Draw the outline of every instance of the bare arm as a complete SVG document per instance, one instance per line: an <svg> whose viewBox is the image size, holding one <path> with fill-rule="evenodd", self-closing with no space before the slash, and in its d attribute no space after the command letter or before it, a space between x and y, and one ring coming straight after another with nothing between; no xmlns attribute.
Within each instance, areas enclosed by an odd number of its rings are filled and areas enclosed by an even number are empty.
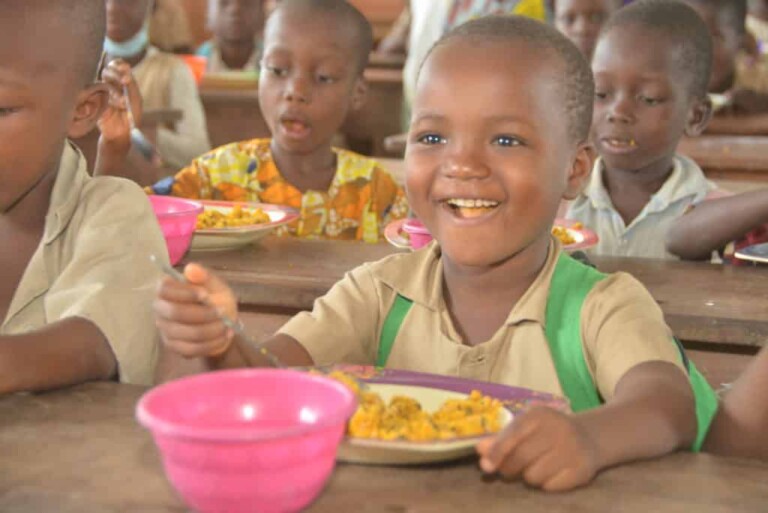
<svg viewBox="0 0 768 513"><path fill-rule="evenodd" d="M114 355L101 331L91 322L82 318L69 318L48 325L38 330L26 334L0 336L0 394L22 391L39 391L57 388L93 380L106 380L115 377L117 370L117 363Z"/></svg>
<svg viewBox="0 0 768 513"><path fill-rule="evenodd" d="M704 201L676 221L668 232L666 242L668 251L684 259L697 260L708 259L712 252L721 249L729 243L742 237L752 230L768 222L768 188L733 196Z"/></svg>
<svg viewBox="0 0 768 513"><path fill-rule="evenodd" d="M580 414L570 415L546 408L534 408L517 419L501 434L478 444L481 468L486 472L498 472L509 478L522 478L529 484L550 491L563 491L585 485L591 481L598 472L608 467L636 460L657 457L692 444L696 434L696 418L693 394L684 374L671 363L654 361L640 364L628 371L618 384L613 397L606 405Z"/></svg>
<svg viewBox="0 0 768 513"><path fill-rule="evenodd" d="M764 348L755 358L745 372L734 384L732 388L724 397L704 445L704 450L717 454L740 457L755 457L768 460L768 443L765 438L768 431L768 399L766 399L768 390L768 348Z"/></svg>

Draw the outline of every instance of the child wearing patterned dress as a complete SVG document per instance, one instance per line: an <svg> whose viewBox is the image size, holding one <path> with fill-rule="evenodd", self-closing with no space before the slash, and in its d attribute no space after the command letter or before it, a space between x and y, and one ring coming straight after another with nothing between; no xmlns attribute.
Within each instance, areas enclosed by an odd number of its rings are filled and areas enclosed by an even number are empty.
<svg viewBox="0 0 768 513"><path fill-rule="evenodd" d="M331 141L349 112L361 105L366 88L362 74L372 45L371 26L356 9L343 0L284 0L267 23L259 89L259 99L262 112L272 134L272 139L260 139L230 144L203 155L176 175L153 186L151 192L192 198L267 202L290 206L300 211L300 219L288 228L290 234L303 237L355 240L379 242L386 224L407 214L407 204L403 190L375 161L348 151L332 148Z"/></svg>

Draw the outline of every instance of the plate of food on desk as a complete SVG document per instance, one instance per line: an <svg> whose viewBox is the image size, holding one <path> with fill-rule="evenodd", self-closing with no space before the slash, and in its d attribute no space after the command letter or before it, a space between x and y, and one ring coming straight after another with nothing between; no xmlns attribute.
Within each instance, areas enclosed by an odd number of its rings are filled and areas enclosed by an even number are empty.
<svg viewBox="0 0 768 513"><path fill-rule="evenodd" d="M512 421L515 415L534 405L543 405L568 412L568 401L552 395L521 388L439 375L366 366L337 365L311 370L341 381L355 393L358 399L358 406L348 423L346 436L339 449L338 459L349 463L407 465L449 461L472 455L479 440L500 431Z"/></svg>
<svg viewBox="0 0 768 513"><path fill-rule="evenodd" d="M279 227L290 223L298 219L298 213L293 209L277 205L243 202L207 201L200 201L204 209L198 216L196 228L192 242L191 249L195 251L234 249L256 242Z"/></svg>
<svg viewBox="0 0 768 513"><path fill-rule="evenodd" d="M390 223L386 226L384 235L387 241L394 246L401 249L419 249L427 245L432 239L431 235L420 221L416 219L401 219ZM570 252L587 249L597 245L598 237L595 232L584 227L581 223L570 220L558 218L553 225L552 234L559 239L566 251Z"/></svg>
<svg viewBox="0 0 768 513"><path fill-rule="evenodd" d="M753 245L737 250L734 255L737 259L760 264L768 264L768 243L762 243Z"/></svg>

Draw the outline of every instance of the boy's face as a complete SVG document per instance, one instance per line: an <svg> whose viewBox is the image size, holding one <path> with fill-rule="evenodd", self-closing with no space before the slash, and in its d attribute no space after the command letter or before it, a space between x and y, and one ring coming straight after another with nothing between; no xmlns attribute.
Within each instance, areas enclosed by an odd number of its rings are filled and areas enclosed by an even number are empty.
<svg viewBox="0 0 768 513"><path fill-rule="evenodd" d="M287 151L303 154L310 153L329 143L346 118L348 111L360 104L364 90L362 78L359 76L353 38L344 29L327 17L299 15L290 11L277 11L266 30L259 86L259 102L266 122L276 143Z"/></svg>
<svg viewBox="0 0 768 513"><path fill-rule="evenodd" d="M575 44L589 60L592 56L601 28L615 8L616 0L556 0L554 5L555 27Z"/></svg>
<svg viewBox="0 0 768 513"><path fill-rule="evenodd" d="M584 147L575 143L568 133L561 91L552 70L554 59L521 43L475 45L461 39L436 48L425 62L418 81L406 154L406 181L408 197L412 209L439 242L444 255L457 265L480 267L493 265L509 259L531 247L543 247L547 242L551 225L561 198L575 196L589 172L591 162Z"/></svg>
<svg viewBox="0 0 768 513"><path fill-rule="evenodd" d="M712 37L713 45L713 55L712 72L709 85L709 91L715 93L723 93L733 86L735 71L735 62L739 53L744 47L744 34L736 30L727 13L711 4L694 1L687 1L688 5L694 9L706 23Z"/></svg>
<svg viewBox="0 0 768 513"><path fill-rule="evenodd" d="M225 41L239 42L244 41L253 41L256 35L263 25L264 21L264 12L262 0L218 0L218 9L216 18L215 29L217 37Z"/></svg>
<svg viewBox="0 0 768 513"><path fill-rule="evenodd" d="M66 136L81 137L95 127L95 123L108 98L104 88L96 87L83 89L84 79L74 69L75 55L82 51L76 37L60 19L43 9L20 13L13 11L0 18L0 215L4 214L48 174L56 171ZM47 35L41 39L35 35L40 33Z"/></svg>
<svg viewBox="0 0 768 513"><path fill-rule="evenodd" d="M150 0L105 0L107 12L107 36L112 40L116 42L123 42L128 40L139 32L143 26L147 18L149 10Z"/></svg>
<svg viewBox="0 0 768 513"><path fill-rule="evenodd" d="M655 36L644 27L629 25L612 30L600 38L592 62L596 85L596 94L592 132L594 144L609 169L639 170L671 160L680 138L686 133L694 135L703 128L708 118L708 103L692 100L689 90L690 77L679 69L680 55L663 37Z"/></svg>

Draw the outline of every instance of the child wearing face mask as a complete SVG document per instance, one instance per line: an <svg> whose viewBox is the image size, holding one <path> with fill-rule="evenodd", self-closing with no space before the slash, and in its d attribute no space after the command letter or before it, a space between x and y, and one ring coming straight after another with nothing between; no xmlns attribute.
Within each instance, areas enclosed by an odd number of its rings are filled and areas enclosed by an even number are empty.
<svg viewBox="0 0 768 513"><path fill-rule="evenodd" d="M145 110L172 109L182 111L182 119L172 125L158 127L156 148L166 164L174 168L181 168L192 159L210 149L204 111L193 75L184 62L173 55L164 53L149 44L149 14L153 6L153 0L105 0L107 12L107 32L104 49L109 60L122 59L130 65L142 96Z"/></svg>

